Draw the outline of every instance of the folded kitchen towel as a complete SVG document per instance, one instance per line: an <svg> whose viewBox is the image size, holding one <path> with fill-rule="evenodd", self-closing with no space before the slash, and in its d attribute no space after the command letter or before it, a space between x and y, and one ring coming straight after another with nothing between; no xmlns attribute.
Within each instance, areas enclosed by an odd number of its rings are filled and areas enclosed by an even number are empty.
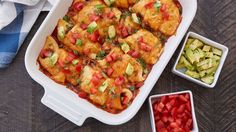
<svg viewBox="0 0 236 132"><path fill-rule="evenodd" d="M18 51L23 42L30 30L36 20L44 5L46 0L0 0L0 68L4 68L8 66L11 63Z"/></svg>

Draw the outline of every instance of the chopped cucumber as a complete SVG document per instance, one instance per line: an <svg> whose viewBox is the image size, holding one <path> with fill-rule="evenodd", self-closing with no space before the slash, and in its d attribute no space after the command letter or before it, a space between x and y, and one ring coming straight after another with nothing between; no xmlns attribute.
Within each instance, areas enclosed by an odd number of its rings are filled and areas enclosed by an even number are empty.
<svg viewBox="0 0 236 132"><path fill-rule="evenodd" d="M203 43L197 39L196 39L190 44L189 48L192 50L195 50L197 48L201 48L203 45Z"/></svg>
<svg viewBox="0 0 236 132"><path fill-rule="evenodd" d="M65 31L64 27L60 26L62 27L58 27L58 34L57 35L59 40L60 40L64 39L65 35Z"/></svg>
<svg viewBox="0 0 236 132"><path fill-rule="evenodd" d="M186 50L186 57L190 62L192 65L194 63L196 59L193 51L189 48L189 49Z"/></svg>
<svg viewBox="0 0 236 132"><path fill-rule="evenodd" d="M208 52L211 50L211 46L205 45L204 45L202 50Z"/></svg>

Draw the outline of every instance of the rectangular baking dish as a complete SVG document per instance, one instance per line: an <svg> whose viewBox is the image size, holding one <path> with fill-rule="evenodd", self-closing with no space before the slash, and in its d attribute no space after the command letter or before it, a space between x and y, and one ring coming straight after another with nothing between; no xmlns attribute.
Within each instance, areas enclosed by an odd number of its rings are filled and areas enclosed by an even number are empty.
<svg viewBox="0 0 236 132"><path fill-rule="evenodd" d="M196 13L197 7L197 0L180 0L180 4L183 6L182 20L177 31L176 35L170 38L165 45L164 51L158 62L154 66L152 70L146 80L139 93L132 103L127 109L122 112L118 114L112 114L105 111L96 107L92 104L86 100L80 98L72 91L66 88L66 87L55 82L45 75L39 70L39 66L36 61L39 54L45 42L47 36L51 34L56 26L58 19L63 17L66 13L72 2L72 0L54 0L53 7L33 38L27 49L25 57L25 66L29 74L33 79L44 87L45 92L41 102L45 105L69 120L79 126L82 125L86 118L92 117L106 124L113 125L117 125L122 124L130 120L138 111L144 102L163 71L184 36L192 21Z"/></svg>

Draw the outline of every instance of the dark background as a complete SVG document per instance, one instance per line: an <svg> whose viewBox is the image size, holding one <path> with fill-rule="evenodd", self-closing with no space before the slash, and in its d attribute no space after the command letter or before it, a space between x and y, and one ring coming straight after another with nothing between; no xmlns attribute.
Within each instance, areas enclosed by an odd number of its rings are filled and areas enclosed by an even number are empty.
<svg viewBox="0 0 236 132"><path fill-rule="evenodd" d="M186 90L192 90L194 97L195 109L199 130L209 132L236 132L236 50L236 0L198 0L198 9L197 14L190 28L190 30L200 34L227 46L229 49L229 53L216 86L214 89L207 89L190 82L171 73L171 69L180 50L180 46L178 49L153 89L150 95L155 94ZM36 131L40 132L49 131L70 131L68 132L76 131L87 132L96 131L111 132L109 131L120 132L147 132L151 131L148 103L147 100L133 119L123 125L113 126L106 125L94 119L90 118L86 120L82 127L78 127L42 104L40 101L44 93L43 88L38 84L32 80L26 71L24 64L24 57L26 49L32 38L42 22L47 15L44 11L39 17L20 50L13 63L6 69L0 70L0 132L11 132L15 131L22 132Z"/></svg>

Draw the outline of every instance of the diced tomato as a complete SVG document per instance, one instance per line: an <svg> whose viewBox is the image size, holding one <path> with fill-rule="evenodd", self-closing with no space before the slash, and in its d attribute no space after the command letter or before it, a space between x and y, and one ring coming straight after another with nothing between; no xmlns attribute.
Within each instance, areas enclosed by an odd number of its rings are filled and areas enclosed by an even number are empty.
<svg viewBox="0 0 236 132"><path fill-rule="evenodd" d="M88 95L87 94L87 93L83 91L79 91L81 92L78 92L78 96L81 98L86 99Z"/></svg>
<svg viewBox="0 0 236 132"><path fill-rule="evenodd" d="M143 86L144 84L144 82L140 82L135 85L137 87L135 88L139 88Z"/></svg>
<svg viewBox="0 0 236 132"><path fill-rule="evenodd" d="M114 71L112 68L108 68L107 71L107 75L110 76L111 76Z"/></svg>
<svg viewBox="0 0 236 132"><path fill-rule="evenodd" d="M70 74L72 72L68 69L62 68L61 71L65 74Z"/></svg>
<svg viewBox="0 0 236 132"><path fill-rule="evenodd" d="M138 58L140 55L138 51L135 51L130 55L134 58Z"/></svg>
<svg viewBox="0 0 236 132"><path fill-rule="evenodd" d="M166 4L162 4L161 8L160 9L161 12L165 12L167 8L167 5Z"/></svg>
<svg viewBox="0 0 236 132"><path fill-rule="evenodd" d="M124 82L125 80L123 76L119 76L121 77L117 77L115 80L115 85L117 86L121 86Z"/></svg>
<svg viewBox="0 0 236 132"><path fill-rule="evenodd" d="M186 102L186 107L189 112L191 112L191 105L189 101L187 104Z"/></svg>
<svg viewBox="0 0 236 132"><path fill-rule="evenodd" d="M171 111L171 113L172 117L176 117L177 113L178 115L177 111L177 107L174 107Z"/></svg>
<svg viewBox="0 0 236 132"><path fill-rule="evenodd" d="M76 71L79 72L81 72L82 66L79 62L76 67Z"/></svg>
<svg viewBox="0 0 236 132"><path fill-rule="evenodd" d="M148 9L153 8L154 2L153 1L148 3L144 6L144 7Z"/></svg>
<svg viewBox="0 0 236 132"><path fill-rule="evenodd" d="M179 96L177 95L169 95L168 97L171 99L176 98Z"/></svg>
<svg viewBox="0 0 236 132"><path fill-rule="evenodd" d="M90 93L93 94L97 93L97 89L95 88L90 88Z"/></svg>
<svg viewBox="0 0 236 132"><path fill-rule="evenodd" d="M113 60L111 56L109 55L108 54L105 58L106 61L108 62L112 62Z"/></svg>
<svg viewBox="0 0 236 132"><path fill-rule="evenodd" d="M59 59L57 62L60 67L64 68L65 65L63 61Z"/></svg>
<svg viewBox="0 0 236 132"><path fill-rule="evenodd" d="M190 99L190 95L187 93L186 95L185 93L185 97L188 101Z"/></svg>
<svg viewBox="0 0 236 132"><path fill-rule="evenodd" d="M83 23L79 26L84 30L88 28L87 27L88 25Z"/></svg>
<svg viewBox="0 0 236 132"><path fill-rule="evenodd" d="M122 102L123 105L127 105L128 104L128 100L129 100L127 96L124 96Z"/></svg>
<svg viewBox="0 0 236 132"><path fill-rule="evenodd" d="M164 104L168 101L168 100L167 96L163 96L163 98L162 96L160 101Z"/></svg>
<svg viewBox="0 0 236 132"><path fill-rule="evenodd" d="M138 42L141 43L145 42L144 41L143 37L142 36L138 38Z"/></svg>
<svg viewBox="0 0 236 132"><path fill-rule="evenodd" d="M177 111L179 113L183 113L185 108L185 104L184 104L180 105L180 106Z"/></svg>
<svg viewBox="0 0 236 132"><path fill-rule="evenodd" d="M179 97L180 101L187 102L189 101L184 97L186 96L183 95L179 95Z"/></svg>
<svg viewBox="0 0 236 132"><path fill-rule="evenodd" d="M76 39L71 35L69 38L71 43L74 44L76 43Z"/></svg>
<svg viewBox="0 0 236 132"><path fill-rule="evenodd" d="M127 29L124 25L121 31L122 37L127 37L129 34Z"/></svg>
<svg viewBox="0 0 236 132"><path fill-rule="evenodd" d="M80 34L78 33L72 33L72 37L76 39L80 38Z"/></svg>
<svg viewBox="0 0 236 132"><path fill-rule="evenodd" d="M93 75L100 79L104 78L102 77L104 76L100 73L97 73Z"/></svg>
<svg viewBox="0 0 236 132"><path fill-rule="evenodd" d="M145 43L140 43L141 50L143 50L147 52L151 51L152 49L153 48Z"/></svg>
<svg viewBox="0 0 236 132"><path fill-rule="evenodd" d="M117 56L118 58L117 54L113 53L112 52L111 57L113 61L117 60Z"/></svg>
<svg viewBox="0 0 236 132"><path fill-rule="evenodd" d="M100 36L99 35L97 42L98 40L98 43L102 45L104 43L104 39Z"/></svg>
<svg viewBox="0 0 236 132"><path fill-rule="evenodd" d="M43 58L52 56L53 52L50 50L42 49L40 53L40 56Z"/></svg>
<svg viewBox="0 0 236 132"><path fill-rule="evenodd" d="M163 17L162 15L163 19L164 20L169 20L169 13L165 12L163 12Z"/></svg>
<svg viewBox="0 0 236 132"><path fill-rule="evenodd" d="M97 76L93 75L91 81L92 82L94 86L98 86L100 82L100 80Z"/></svg>
<svg viewBox="0 0 236 132"><path fill-rule="evenodd" d="M108 13L107 16L108 18L112 19L115 15L112 11Z"/></svg>
<svg viewBox="0 0 236 132"><path fill-rule="evenodd" d="M168 119L166 116L162 116L161 120L165 123L169 120Z"/></svg>
<svg viewBox="0 0 236 132"><path fill-rule="evenodd" d="M76 11L80 11L84 6L85 5L81 2L76 2L73 6L73 7Z"/></svg>
<svg viewBox="0 0 236 132"><path fill-rule="evenodd" d="M168 103L165 104L167 105L165 105L168 111L170 111L172 108L172 106L169 101Z"/></svg>
<svg viewBox="0 0 236 132"><path fill-rule="evenodd" d="M96 31L91 34L90 35L90 40L93 42L97 42L99 37L99 33Z"/></svg>
<svg viewBox="0 0 236 132"><path fill-rule="evenodd" d="M91 14L89 15L89 19L92 23L92 21L96 21L99 20L100 16L99 16L95 14Z"/></svg>
<svg viewBox="0 0 236 132"><path fill-rule="evenodd" d="M158 104L157 111L162 112L163 109L165 105L161 102Z"/></svg>
<svg viewBox="0 0 236 132"><path fill-rule="evenodd" d="M77 57L73 52L69 52L66 58L66 61L69 63L73 61L73 60L77 58Z"/></svg>
<svg viewBox="0 0 236 132"><path fill-rule="evenodd" d="M186 126L188 126L188 128L192 129L192 119L188 119L187 123L186 121Z"/></svg>
<svg viewBox="0 0 236 132"><path fill-rule="evenodd" d="M164 128L165 126L165 124L160 120L159 120L156 125L158 129Z"/></svg>

